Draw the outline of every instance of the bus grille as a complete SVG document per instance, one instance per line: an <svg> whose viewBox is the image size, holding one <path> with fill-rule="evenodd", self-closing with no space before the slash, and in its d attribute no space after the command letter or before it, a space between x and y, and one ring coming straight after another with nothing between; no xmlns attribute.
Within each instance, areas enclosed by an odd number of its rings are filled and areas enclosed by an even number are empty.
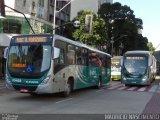
<svg viewBox="0 0 160 120"><path fill-rule="evenodd" d="M30 92L34 92L36 90L37 86L25 86L13 85L14 89L20 91L22 89L27 89L29 93Z"/></svg>

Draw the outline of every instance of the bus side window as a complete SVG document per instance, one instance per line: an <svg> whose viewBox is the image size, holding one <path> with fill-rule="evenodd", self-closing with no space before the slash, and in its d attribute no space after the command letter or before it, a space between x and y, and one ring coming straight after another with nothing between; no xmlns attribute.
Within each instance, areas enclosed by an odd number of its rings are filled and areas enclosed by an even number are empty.
<svg viewBox="0 0 160 120"><path fill-rule="evenodd" d="M106 67L106 63L107 65L106 60L105 56L103 56L99 59L102 61L102 67Z"/></svg>
<svg viewBox="0 0 160 120"><path fill-rule="evenodd" d="M60 64L65 64L65 56L64 58L65 54L64 49L60 49L60 56L59 60Z"/></svg>
<svg viewBox="0 0 160 120"><path fill-rule="evenodd" d="M68 45L67 56L67 62L70 66L70 64L75 64L75 50L73 46L72 45Z"/></svg>
<svg viewBox="0 0 160 120"><path fill-rule="evenodd" d="M102 67L102 62L100 58L100 56L95 54L96 55L92 54L91 54L89 58L89 65L98 67Z"/></svg>
<svg viewBox="0 0 160 120"><path fill-rule="evenodd" d="M76 64L81 65L82 63L81 48L80 47L76 47Z"/></svg>
<svg viewBox="0 0 160 120"><path fill-rule="evenodd" d="M106 67L109 68L111 67L111 58L107 56L106 57Z"/></svg>
<svg viewBox="0 0 160 120"><path fill-rule="evenodd" d="M89 59L88 61L89 57L88 59L88 50L83 48L81 51L82 51L82 61L81 59L82 65L83 65L87 66L88 64Z"/></svg>

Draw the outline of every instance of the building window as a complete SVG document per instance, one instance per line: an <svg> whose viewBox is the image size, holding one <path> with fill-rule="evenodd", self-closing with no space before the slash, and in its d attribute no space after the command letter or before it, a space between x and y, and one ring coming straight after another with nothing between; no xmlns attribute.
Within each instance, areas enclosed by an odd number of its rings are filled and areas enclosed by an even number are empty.
<svg viewBox="0 0 160 120"><path fill-rule="evenodd" d="M43 18L44 14L44 0L39 0L38 7L37 15L39 18Z"/></svg>
<svg viewBox="0 0 160 120"><path fill-rule="evenodd" d="M23 0L23 5L25 8L26 4L26 0Z"/></svg>
<svg viewBox="0 0 160 120"><path fill-rule="evenodd" d="M54 6L54 0L50 0L50 6Z"/></svg>
<svg viewBox="0 0 160 120"><path fill-rule="evenodd" d="M53 22L53 15L50 14L49 17L49 21L52 22Z"/></svg>
<svg viewBox="0 0 160 120"><path fill-rule="evenodd" d="M31 14L33 16L35 16L35 2L33 1L32 3Z"/></svg>

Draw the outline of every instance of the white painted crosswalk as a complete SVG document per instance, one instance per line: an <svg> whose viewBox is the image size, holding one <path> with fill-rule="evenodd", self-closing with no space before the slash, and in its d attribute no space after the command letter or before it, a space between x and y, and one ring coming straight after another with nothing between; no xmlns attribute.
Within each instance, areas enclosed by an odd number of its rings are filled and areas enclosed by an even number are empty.
<svg viewBox="0 0 160 120"><path fill-rule="evenodd" d="M0 83L0 89L2 89L6 88L6 87L5 83Z"/></svg>
<svg viewBox="0 0 160 120"><path fill-rule="evenodd" d="M122 90L131 91L146 92L155 92L156 90L159 86L158 84L153 84L149 86L125 86L123 83L122 85L120 81L111 81L109 84L109 85L102 87L103 89L114 90Z"/></svg>

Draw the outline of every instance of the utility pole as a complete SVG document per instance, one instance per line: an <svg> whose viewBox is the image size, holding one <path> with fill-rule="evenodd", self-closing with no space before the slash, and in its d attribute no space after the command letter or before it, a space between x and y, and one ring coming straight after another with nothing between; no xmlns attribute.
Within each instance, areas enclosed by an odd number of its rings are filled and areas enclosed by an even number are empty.
<svg viewBox="0 0 160 120"><path fill-rule="evenodd" d="M65 5L60 9L61 10L56 11L57 5L56 7L57 1L57 0L54 0L54 10L53 23L53 34L55 34L55 32L56 24L55 26L56 20L56 14L60 12L65 8L73 1L75 0L58 0L60 1L70 1Z"/></svg>
<svg viewBox="0 0 160 120"><path fill-rule="evenodd" d="M54 10L53 23L53 34L55 34L55 26L56 14L56 8L57 0L54 0Z"/></svg>
<svg viewBox="0 0 160 120"><path fill-rule="evenodd" d="M4 0L0 0L0 18L4 18L5 14L5 9Z"/></svg>

